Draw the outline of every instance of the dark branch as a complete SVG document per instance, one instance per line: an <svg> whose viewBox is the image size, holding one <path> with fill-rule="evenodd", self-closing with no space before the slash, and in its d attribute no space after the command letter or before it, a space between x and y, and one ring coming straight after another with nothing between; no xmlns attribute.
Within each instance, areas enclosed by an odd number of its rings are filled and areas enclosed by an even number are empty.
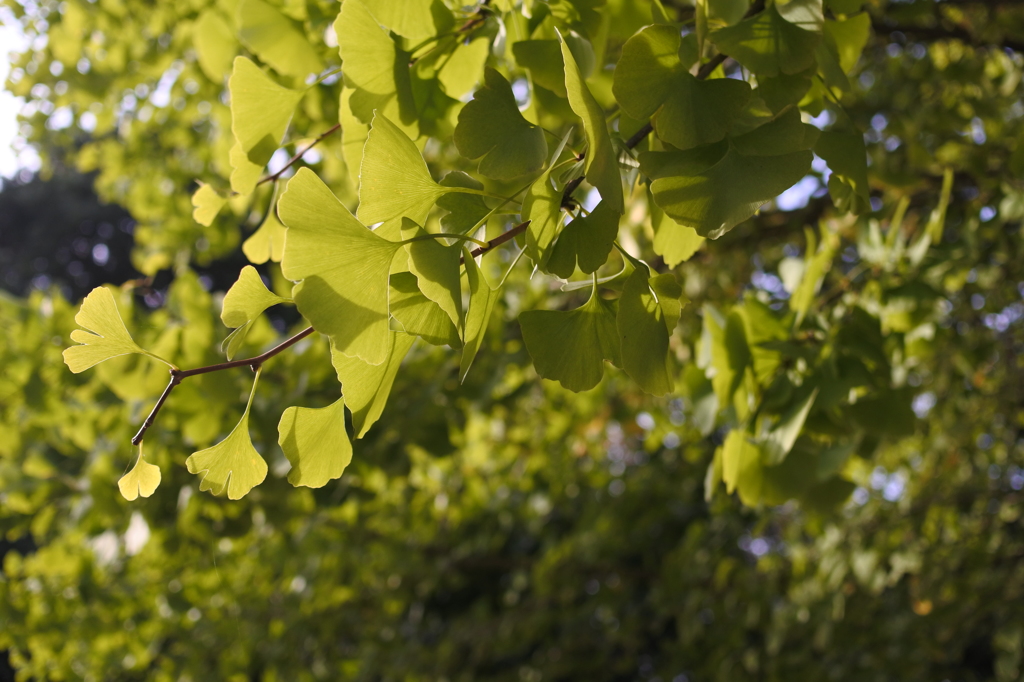
<svg viewBox="0 0 1024 682"><path fill-rule="evenodd" d="M295 154L284 166L275 173L265 176L258 181L257 185L262 184L276 180L289 168L296 163L310 150L327 137L340 130L341 126L339 122L323 133L307 146L303 149Z"/></svg>

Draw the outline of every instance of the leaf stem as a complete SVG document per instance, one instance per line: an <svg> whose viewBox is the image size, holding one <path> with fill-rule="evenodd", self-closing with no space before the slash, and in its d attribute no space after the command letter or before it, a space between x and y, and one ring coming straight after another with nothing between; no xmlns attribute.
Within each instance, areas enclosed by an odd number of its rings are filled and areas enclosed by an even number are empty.
<svg viewBox="0 0 1024 682"><path fill-rule="evenodd" d="M265 176L256 183L258 185L277 180L286 170L296 163L310 150L327 137L341 129L341 125L339 122L323 133L303 149L295 154L283 167L276 172Z"/></svg>

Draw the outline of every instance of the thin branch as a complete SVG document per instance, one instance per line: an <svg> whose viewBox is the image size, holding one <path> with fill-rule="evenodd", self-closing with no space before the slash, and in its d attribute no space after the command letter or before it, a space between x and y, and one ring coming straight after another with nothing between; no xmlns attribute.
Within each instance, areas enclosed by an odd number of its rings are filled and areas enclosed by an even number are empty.
<svg viewBox="0 0 1024 682"><path fill-rule="evenodd" d="M511 240L526 230L531 221L526 221L514 226L510 230L487 242L485 246L480 247L471 251L470 255L474 258L490 251L498 246ZM464 259L460 259L461 265Z"/></svg>
<svg viewBox="0 0 1024 682"><path fill-rule="evenodd" d="M256 183L259 185L276 180L289 168L296 163L310 150L327 137L340 130L341 125L339 122L323 133L307 146L292 157L289 160L281 169L274 173L263 177Z"/></svg>
<svg viewBox="0 0 1024 682"><path fill-rule="evenodd" d="M158 413L174 388L184 379L193 376L244 366L249 366L255 371L259 370L263 363L290 347L302 339L313 333L313 326L307 328L262 354L252 358L227 362L186 370L170 369L170 381L136 435L132 438L132 444L137 446L141 443L146 432L153 424Z"/></svg>

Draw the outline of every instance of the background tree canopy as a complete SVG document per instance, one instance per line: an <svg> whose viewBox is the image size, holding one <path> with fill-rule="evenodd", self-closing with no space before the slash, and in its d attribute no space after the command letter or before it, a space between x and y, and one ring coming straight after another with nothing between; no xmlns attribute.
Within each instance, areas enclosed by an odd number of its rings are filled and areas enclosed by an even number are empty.
<svg viewBox="0 0 1024 682"><path fill-rule="evenodd" d="M444 0L250 0L154 4L119 0L8 3L33 48L17 57L6 88L26 99L22 132L41 152L46 180L5 184L0 195L0 355L1 646L23 679L712 680L865 679L1018 680L1024 663L1021 343L1024 193L1024 5L1016 1L756 0L496 0L465 6ZM89 182L107 206L91 204Z"/></svg>

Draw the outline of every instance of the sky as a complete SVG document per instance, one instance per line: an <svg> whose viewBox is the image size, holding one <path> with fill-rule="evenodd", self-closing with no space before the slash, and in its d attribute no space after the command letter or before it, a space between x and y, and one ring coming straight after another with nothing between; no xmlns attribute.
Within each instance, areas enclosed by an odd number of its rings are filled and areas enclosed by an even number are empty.
<svg viewBox="0 0 1024 682"><path fill-rule="evenodd" d="M16 117L22 105L22 100L3 89L0 89L0 177L10 179L22 168L33 170L38 169L38 159L32 150L19 149L16 144L18 129ZM0 8L0 88L6 81L10 68L8 50L20 51L25 49L27 42L7 8Z"/></svg>

